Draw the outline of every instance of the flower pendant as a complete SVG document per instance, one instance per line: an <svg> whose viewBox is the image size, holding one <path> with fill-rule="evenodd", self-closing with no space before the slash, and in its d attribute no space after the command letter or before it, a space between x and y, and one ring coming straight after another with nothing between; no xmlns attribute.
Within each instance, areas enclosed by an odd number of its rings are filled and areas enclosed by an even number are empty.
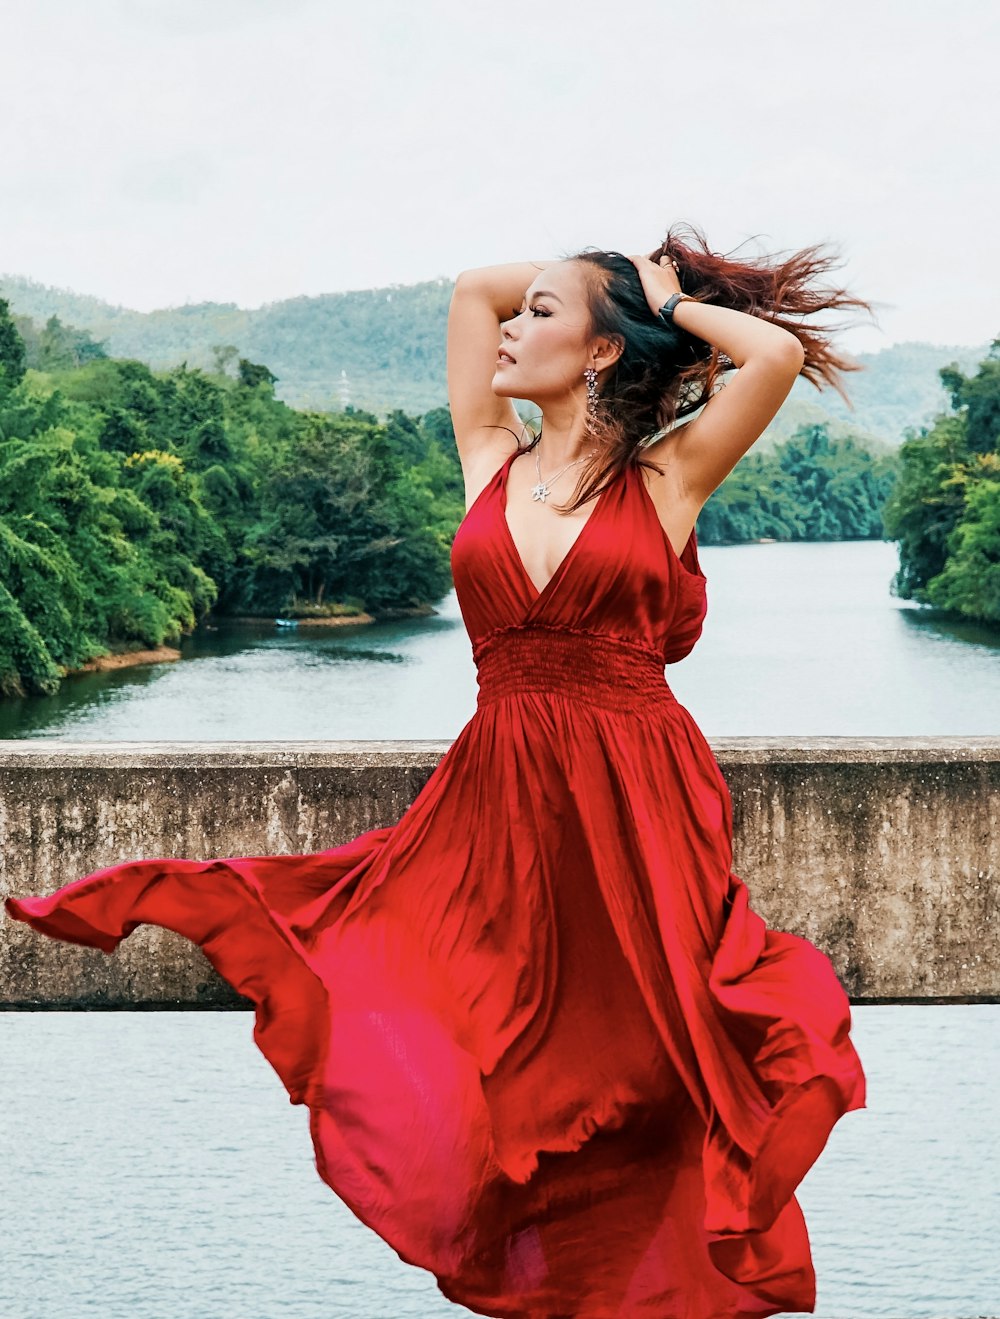
<svg viewBox="0 0 1000 1319"><path fill-rule="evenodd" d="M540 500L544 502L547 496L551 493L548 488L545 482L541 481L530 489L533 500L537 501Z"/></svg>

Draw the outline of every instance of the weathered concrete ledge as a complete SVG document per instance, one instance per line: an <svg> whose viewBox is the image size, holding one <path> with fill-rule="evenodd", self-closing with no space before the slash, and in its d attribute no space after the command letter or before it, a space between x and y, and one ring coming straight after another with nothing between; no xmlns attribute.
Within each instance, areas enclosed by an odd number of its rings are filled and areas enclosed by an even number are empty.
<svg viewBox="0 0 1000 1319"><path fill-rule="evenodd" d="M709 739L731 790L734 809L734 870L747 883L754 908L771 927L804 935L829 955L853 1002L1000 1002L1000 737L862 738L741 738ZM448 741L344 742L107 743L26 740L0 742L0 895L43 893L109 864L146 857L218 857L318 851L400 818L450 745ZM142 925L112 955L48 939L0 915L0 1008L248 1008L251 1002L231 990L192 943L169 931Z"/></svg>

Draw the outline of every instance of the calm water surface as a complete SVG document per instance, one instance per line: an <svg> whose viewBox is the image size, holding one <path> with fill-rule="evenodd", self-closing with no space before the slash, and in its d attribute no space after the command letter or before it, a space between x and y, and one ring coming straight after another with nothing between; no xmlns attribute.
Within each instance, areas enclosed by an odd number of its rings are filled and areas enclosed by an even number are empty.
<svg viewBox="0 0 1000 1319"><path fill-rule="evenodd" d="M0 1013L0 1156L5 1178L0 1214L4 1262L0 1274L0 1313L7 1319L436 1319L472 1313L440 1296L431 1273L405 1264L334 1196L315 1171L305 1108L291 1105L279 1080L253 1043L250 1011L202 1013ZM1000 1171L1000 1005L897 1006L855 1006L853 1035L869 1076L869 1108L845 1115L797 1193L809 1227L818 1282L817 1319L1000 1316L1000 1270L996 1242Z"/></svg>
<svg viewBox="0 0 1000 1319"><path fill-rule="evenodd" d="M850 735L854 736L1000 734L1000 630L951 621L890 597L888 585L898 561L894 542L846 542L708 547L699 553L708 582L709 610L702 635L690 656L667 669L667 681L707 736ZM469 642L453 591L439 603L437 615L403 622L318 629L280 629L270 625L230 625L183 640L181 661L74 678L54 698L0 702L0 736L109 740L449 739L455 737L475 709L476 681Z"/></svg>
<svg viewBox="0 0 1000 1319"><path fill-rule="evenodd" d="M0 1202L0 1319L426 1319L471 1313L441 1298L430 1274L406 1265L329 1191L315 1172L305 1110L294 1106L252 1041L250 1012L178 1013L0 1013L0 1159L6 1178ZM1000 1315L1000 1267L996 1239L1000 1208L1000 1004L912 1007L854 1006L854 1037L869 1078L869 1109L844 1117L798 1193L809 1226L818 1278L817 1319L959 1319ZM1000 632L928 614L888 595L897 550L886 542L705 548L700 552L710 598L705 630L691 657L667 669L667 679L707 736L1000 734ZM476 684L469 646L453 592L429 619L319 631L231 625L184 640L182 661L75 679L49 700L0 703L0 736L98 740L453 739L475 710Z"/></svg>

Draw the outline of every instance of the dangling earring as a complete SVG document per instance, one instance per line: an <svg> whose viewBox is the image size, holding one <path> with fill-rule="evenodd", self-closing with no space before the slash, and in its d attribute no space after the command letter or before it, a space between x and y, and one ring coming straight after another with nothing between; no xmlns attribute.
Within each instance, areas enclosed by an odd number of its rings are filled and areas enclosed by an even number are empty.
<svg viewBox="0 0 1000 1319"><path fill-rule="evenodd" d="M597 374L596 368L588 367L583 371L587 381L588 399L588 411L591 416L596 416L597 412L598 398L598 393L596 384Z"/></svg>

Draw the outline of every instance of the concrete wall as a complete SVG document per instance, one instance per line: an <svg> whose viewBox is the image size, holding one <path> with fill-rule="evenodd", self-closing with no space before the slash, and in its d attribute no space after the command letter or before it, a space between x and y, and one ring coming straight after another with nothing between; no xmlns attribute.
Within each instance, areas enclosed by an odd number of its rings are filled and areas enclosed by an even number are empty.
<svg viewBox="0 0 1000 1319"><path fill-rule="evenodd" d="M803 934L829 955L853 1002L1000 1001L1000 738L710 738L734 804L734 869L749 887L752 906L771 927ZM108 864L145 857L215 857L317 851L399 819L450 744L446 742L110 743L25 740L0 742L0 895L41 894ZM0 911L0 1008L250 1007L216 974L198 948L170 931L142 925L111 955L43 937Z"/></svg>

